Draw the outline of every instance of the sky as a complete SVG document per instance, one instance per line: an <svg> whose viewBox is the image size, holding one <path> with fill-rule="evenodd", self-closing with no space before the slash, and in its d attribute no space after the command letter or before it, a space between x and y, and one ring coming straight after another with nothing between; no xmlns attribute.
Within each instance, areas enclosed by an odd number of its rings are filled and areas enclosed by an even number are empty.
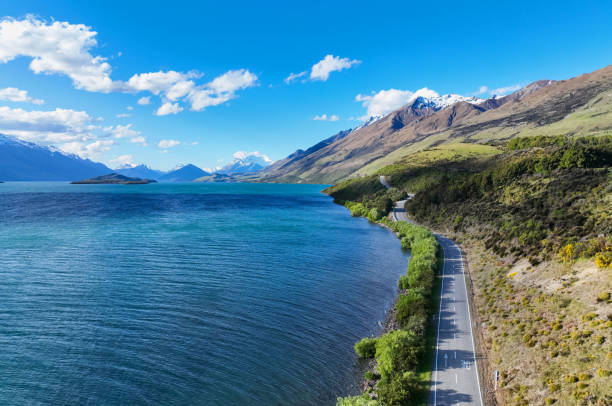
<svg viewBox="0 0 612 406"><path fill-rule="evenodd" d="M188 162L209 170L229 163L235 156L260 155L275 161L343 130L353 128L370 115L385 114L405 103L418 89L480 97L505 94L539 79L565 79L612 64L612 1L402 2L253 2L63 1L0 1L0 132L106 163L111 167L143 163L163 171Z"/></svg>

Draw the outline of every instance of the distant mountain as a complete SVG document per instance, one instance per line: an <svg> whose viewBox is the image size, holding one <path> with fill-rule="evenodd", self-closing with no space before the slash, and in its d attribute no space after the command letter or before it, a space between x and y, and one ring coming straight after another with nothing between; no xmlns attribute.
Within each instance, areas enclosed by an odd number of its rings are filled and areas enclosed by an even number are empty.
<svg viewBox="0 0 612 406"><path fill-rule="evenodd" d="M219 170L218 169L215 173L222 175L230 175L251 173L259 171L265 168L270 165L270 160L263 156L257 155L249 155L242 158L236 158L230 163Z"/></svg>
<svg viewBox="0 0 612 406"><path fill-rule="evenodd" d="M71 182L71 184L119 184L128 185L141 184L156 183L155 180L132 177L125 176L117 173L112 173L105 175Z"/></svg>
<svg viewBox="0 0 612 406"><path fill-rule="evenodd" d="M152 169L146 165L142 164L133 166L132 165L128 165L115 169L116 173L130 177L144 178L151 179L158 179L166 173L164 172Z"/></svg>
<svg viewBox="0 0 612 406"><path fill-rule="evenodd" d="M190 182L196 179L201 177L210 175L211 174L203 170L192 164L188 164L179 168L168 172L157 178L157 180L161 182Z"/></svg>
<svg viewBox="0 0 612 406"><path fill-rule="evenodd" d="M308 154L303 151L298 151L260 172L254 181L284 182L335 183L343 179L368 175L411 154L440 144L461 142L466 143L504 142L512 137L534 135L586 135L611 133L612 129L612 65L591 73L562 81L543 80L537 81L509 95L485 100L451 94L438 96L432 92L432 98L426 94L412 99L408 104L338 139Z"/></svg>
<svg viewBox="0 0 612 406"><path fill-rule="evenodd" d="M349 129L341 131L334 135L324 140L305 150L299 149L287 157L275 162L260 172L262 173L259 175L265 178L278 176L278 174L282 174L282 176L287 176L285 180L288 181L292 181L290 170L295 167L301 162L305 160L314 153L343 138L355 130ZM360 126L359 128L365 127L377 120L375 117L371 117L367 122L368 124Z"/></svg>
<svg viewBox="0 0 612 406"><path fill-rule="evenodd" d="M90 178L111 172L113 171L103 164L99 163L73 155L63 153L56 149L37 145L29 142L22 141L13 137L0 134L0 180L9 181L68 181L77 178Z"/></svg>

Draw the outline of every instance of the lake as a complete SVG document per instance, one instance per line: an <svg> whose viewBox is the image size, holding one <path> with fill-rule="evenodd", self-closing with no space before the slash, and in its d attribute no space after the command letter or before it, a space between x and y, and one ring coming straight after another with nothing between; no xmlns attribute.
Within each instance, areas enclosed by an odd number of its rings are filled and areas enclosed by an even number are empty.
<svg viewBox="0 0 612 406"><path fill-rule="evenodd" d="M333 405L337 396L357 393L360 379L352 344L362 337L378 333L397 292L396 281L406 271L408 256L392 233L361 218L352 218L348 211L320 192L324 185L227 184L73 185L65 183L0 183L0 405L46 404L104 405Z"/></svg>

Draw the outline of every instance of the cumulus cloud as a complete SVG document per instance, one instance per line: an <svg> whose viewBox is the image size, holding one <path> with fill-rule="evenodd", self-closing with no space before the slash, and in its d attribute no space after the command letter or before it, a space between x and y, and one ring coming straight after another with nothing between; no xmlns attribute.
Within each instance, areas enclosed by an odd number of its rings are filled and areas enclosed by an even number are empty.
<svg viewBox="0 0 612 406"><path fill-rule="evenodd" d="M256 75L245 69L240 69L226 72L205 85L197 87L190 91L187 97L191 104L191 110L196 111L204 110L206 107L218 105L230 100L236 97L235 93L239 90L254 86L258 79Z"/></svg>
<svg viewBox="0 0 612 406"><path fill-rule="evenodd" d="M114 81L111 77L112 69L106 58L92 53L93 49L97 47L97 32L87 25L53 21L49 23L30 16L22 20L7 18L0 20L0 63L6 63L20 57L28 57L32 59L29 66L31 70L38 74L59 74L69 77L76 88L94 92L121 92L136 93L146 91L161 97L163 104L158 113L175 114L183 108L169 102L185 101L191 103L191 110L200 111L209 106L221 104L236 97L236 91L252 86L257 82L257 76L245 69L231 70L204 84L198 85L195 80L204 76L197 71L179 72L173 70L133 74L127 81ZM141 106L151 103L148 95L137 100Z"/></svg>
<svg viewBox="0 0 612 406"><path fill-rule="evenodd" d="M150 103L150 97L148 96L144 97L140 97L142 98L138 99L137 104L142 105L149 105Z"/></svg>
<svg viewBox="0 0 612 406"><path fill-rule="evenodd" d="M523 87L519 84L516 84L508 86L490 90L490 95L500 97L498 96L503 96L516 91L522 88Z"/></svg>
<svg viewBox="0 0 612 406"><path fill-rule="evenodd" d="M243 151L237 151L233 154L233 158L236 160L243 160L251 156L260 158L269 163L273 161L267 156L263 154L258 151L249 152Z"/></svg>
<svg viewBox="0 0 612 406"><path fill-rule="evenodd" d="M290 75L286 78L284 79L284 83L289 84L304 76L309 72L305 71L301 71L303 72L295 73L290 73Z"/></svg>
<svg viewBox="0 0 612 406"><path fill-rule="evenodd" d="M103 57L91 55L90 50L97 46L96 32L86 25L55 21L48 24L30 16L22 20L16 20L12 18L5 18L0 21L0 63L6 63L20 56L33 58L29 66L32 71L38 74L61 74L69 77L76 88L90 91L103 92L109 92L114 90L115 86L110 77L111 67Z"/></svg>
<svg viewBox="0 0 612 406"><path fill-rule="evenodd" d="M40 105L44 104L44 100L38 99L33 98L29 96L27 91L12 87L8 87L0 90L0 100L16 102L27 102Z"/></svg>
<svg viewBox="0 0 612 406"><path fill-rule="evenodd" d="M98 140L91 143L86 144L79 142L72 142L66 143L60 146L63 151L77 155L84 158L96 158L105 152L109 151L111 147L115 142L112 140Z"/></svg>
<svg viewBox="0 0 612 406"><path fill-rule="evenodd" d="M315 115L317 116L313 117L313 120L318 121L337 121L339 120L339 116L333 114L329 116L327 114L324 114L320 115Z"/></svg>
<svg viewBox="0 0 612 406"><path fill-rule="evenodd" d="M158 143L158 147L162 149L166 149L171 148L180 144L180 141L174 140L162 140Z"/></svg>
<svg viewBox="0 0 612 406"><path fill-rule="evenodd" d="M129 154L125 154L127 155L123 155L117 156L117 157L110 160L109 163L116 167L119 167L134 166L133 161L132 163L133 157Z"/></svg>
<svg viewBox="0 0 612 406"><path fill-rule="evenodd" d="M310 79L312 80L327 81L331 72L337 71L341 71L349 68L362 62L358 60L351 60L348 58L342 58L328 54L319 62L312 66L310 74Z"/></svg>
<svg viewBox="0 0 612 406"><path fill-rule="evenodd" d="M104 131L112 135L115 139L120 139L124 138L129 140L132 143L136 143L143 144L143 146L147 146L145 137L143 137L139 131L132 129L132 124L128 124L126 125L120 125L105 127Z"/></svg>
<svg viewBox="0 0 612 406"><path fill-rule="evenodd" d="M356 101L361 102L363 106L367 108L367 112L365 116L361 118L365 120L370 117L383 116L407 104L411 101L420 96L430 98L434 98L440 95L436 92L427 88L420 89L414 92L407 90L392 89L382 90L378 92L367 95L358 94L355 99Z"/></svg>
<svg viewBox="0 0 612 406"><path fill-rule="evenodd" d="M127 113L121 113L116 115L117 118L126 118L131 116L131 114Z"/></svg>
<svg viewBox="0 0 612 406"><path fill-rule="evenodd" d="M180 104L176 103L166 102L159 107L155 113L155 115L160 116L162 116L172 114L176 114L183 110L184 109L178 105Z"/></svg>
<svg viewBox="0 0 612 406"><path fill-rule="evenodd" d="M495 89L491 89L486 86L480 86L477 92L473 93L473 95L487 95L490 97L500 97L516 91L523 87L519 84L515 84L508 86L502 87Z"/></svg>
<svg viewBox="0 0 612 406"><path fill-rule="evenodd" d="M24 140L44 145L54 145L77 141L82 142L89 141L95 138L91 131L96 128L91 122L92 118L84 111L77 111L59 108L49 111L27 111L19 108L15 109L4 106L0 108L0 133L12 135Z"/></svg>

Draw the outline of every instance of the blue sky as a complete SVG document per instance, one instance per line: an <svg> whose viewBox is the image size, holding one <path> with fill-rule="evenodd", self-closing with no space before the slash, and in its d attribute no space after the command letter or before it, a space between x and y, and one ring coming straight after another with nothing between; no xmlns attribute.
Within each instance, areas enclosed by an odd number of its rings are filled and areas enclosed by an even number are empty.
<svg viewBox="0 0 612 406"><path fill-rule="evenodd" d="M409 2L230 2L122 2L53 1L3 2L0 13L5 17L0 28L0 132L67 150L115 166L122 162L143 163L164 170L183 162L211 168L228 163L236 151L259 152L275 160L355 125L369 113L384 113L418 89L426 87L441 93L487 96L495 89L509 90L539 79L564 79L612 64L612 3L607 1L555 2ZM303 75L287 85L290 73ZM142 97L148 97L149 105L137 104Z"/></svg>

